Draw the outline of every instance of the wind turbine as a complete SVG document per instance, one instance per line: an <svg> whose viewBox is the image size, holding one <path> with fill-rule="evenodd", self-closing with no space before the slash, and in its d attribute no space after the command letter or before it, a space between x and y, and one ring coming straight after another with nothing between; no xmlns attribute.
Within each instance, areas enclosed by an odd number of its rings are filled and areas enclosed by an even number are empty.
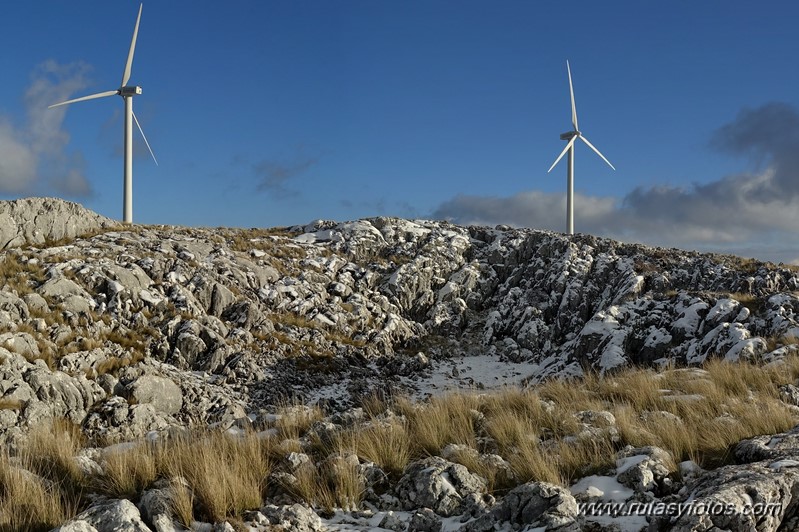
<svg viewBox="0 0 799 532"><path fill-rule="evenodd" d="M127 58L120 88L86 96L66 101L49 106L51 108L81 101L94 99L117 95L122 97L125 105L124 124L124 166L123 195L123 222L132 224L132 178L133 144L132 124L135 122L154 161L158 164L153 152L135 115L132 108L132 97L142 94L142 88L134 85L127 86L130 76L143 4L140 4L137 18Z"/></svg>
<svg viewBox="0 0 799 532"><path fill-rule="evenodd" d="M554 168L568 150L569 154L567 168L567 233L570 235L574 234L574 215L573 211L574 201L574 153L576 140L579 138L615 171L615 168L601 152L592 144L588 140L579 130L575 102L574 93L569 63L567 59L567 68L571 100L572 120L573 130L560 135L560 139L569 141L564 149L557 158L548 171L548 174Z"/></svg>

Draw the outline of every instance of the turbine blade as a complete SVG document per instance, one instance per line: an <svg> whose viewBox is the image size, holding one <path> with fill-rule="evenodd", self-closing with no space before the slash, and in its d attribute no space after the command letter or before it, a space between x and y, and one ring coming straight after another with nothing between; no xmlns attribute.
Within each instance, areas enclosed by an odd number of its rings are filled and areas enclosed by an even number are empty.
<svg viewBox="0 0 799 532"><path fill-rule="evenodd" d="M569 63L567 59L567 67L569 82L571 102L572 116L572 123L575 131L579 131L574 93L571 73Z"/></svg>
<svg viewBox="0 0 799 532"><path fill-rule="evenodd" d="M136 113L132 113L135 122L139 130L148 149L156 165L158 166L158 163L156 158L150 146L135 114Z"/></svg>
<svg viewBox="0 0 799 532"><path fill-rule="evenodd" d="M139 25L143 4L140 4L140 7L132 38L131 43L123 76L121 86L125 87L130 77L136 42Z"/></svg>
<svg viewBox="0 0 799 532"><path fill-rule="evenodd" d="M107 91L78 98L62 102L48 106L48 108L52 108L77 102L82 101L100 98L109 96L113 96L119 94L119 90L114 90L110 91Z"/></svg>
<svg viewBox="0 0 799 532"><path fill-rule="evenodd" d="M598 155L615 171L615 168L601 152L584 137L585 136L580 135L580 138Z"/></svg>
<svg viewBox="0 0 799 532"><path fill-rule="evenodd" d="M552 165L548 171L548 174L553 169L566 153L574 144L575 141L577 137L577 135L575 135L567 144L566 146Z"/></svg>

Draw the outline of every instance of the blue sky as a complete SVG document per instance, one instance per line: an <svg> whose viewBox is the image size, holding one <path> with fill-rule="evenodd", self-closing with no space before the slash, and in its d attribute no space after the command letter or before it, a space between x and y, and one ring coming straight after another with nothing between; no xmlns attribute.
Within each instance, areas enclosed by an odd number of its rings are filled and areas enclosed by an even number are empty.
<svg viewBox="0 0 799 532"><path fill-rule="evenodd" d="M799 259L799 76L797 66L799 5L792 2L704 2L362 1L172 0L144 4L131 82L144 87L133 107L161 164L155 167L141 142L134 147L134 218L135 222L207 226L263 227L304 223L317 218L344 220L379 215L446 218L460 223L507 224L563 231L565 227L565 164L547 170L564 145L558 135L571 129L566 60L571 62L580 128L618 169L614 172L582 145L576 150L576 231L633 241L739 253L789 263ZM80 202L103 215L120 218L122 197L122 99L110 98L79 103L62 110L46 110L50 102L118 88L139 2L76 1L6 3L0 25L0 199L49 194Z"/></svg>

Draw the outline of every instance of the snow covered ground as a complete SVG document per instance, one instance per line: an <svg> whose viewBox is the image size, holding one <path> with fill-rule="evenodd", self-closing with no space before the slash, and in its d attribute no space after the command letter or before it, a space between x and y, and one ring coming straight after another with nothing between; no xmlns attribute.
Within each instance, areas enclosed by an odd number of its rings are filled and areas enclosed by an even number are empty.
<svg viewBox="0 0 799 532"><path fill-rule="evenodd" d="M536 372L538 365L531 362L510 362L495 354L486 354L452 359L443 361L430 361L430 368L421 375L410 377L402 377L401 382L411 388L416 389L418 397L441 394L447 392L467 390L495 390L510 386L516 386L521 385L523 380Z"/></svg>

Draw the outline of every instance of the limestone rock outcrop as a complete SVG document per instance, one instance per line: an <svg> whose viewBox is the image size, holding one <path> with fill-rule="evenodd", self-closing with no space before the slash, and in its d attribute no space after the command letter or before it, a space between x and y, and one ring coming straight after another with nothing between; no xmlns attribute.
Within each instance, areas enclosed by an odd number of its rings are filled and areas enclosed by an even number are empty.
<svg viewBox="0 0 799 532"><path fill-rule="evenodd" d="M119 223L95 213L77 204L53 198L26 198L9 201L0 201L0 249L4 249L21 246L25 244L43 244L49 241L57 241L67 238L73 238L94 231L119 225Z"/></svg>

